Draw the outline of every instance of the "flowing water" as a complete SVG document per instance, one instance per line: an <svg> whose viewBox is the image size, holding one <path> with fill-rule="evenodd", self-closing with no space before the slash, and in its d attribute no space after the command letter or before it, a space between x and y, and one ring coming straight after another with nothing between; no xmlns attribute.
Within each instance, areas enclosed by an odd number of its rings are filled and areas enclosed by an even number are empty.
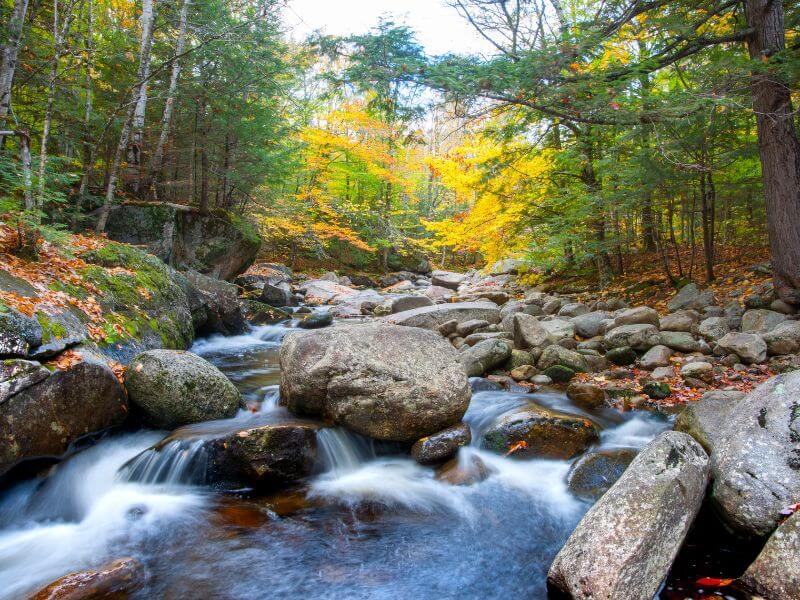
<svg viewBox="0 0 800 600"><path fill-rule="evenodd" d="M48 474L0 493L0 598L19 598L67 572L94 567L121 556L134 556L145 564L149 575L146 587L132 598L331 598L546 598L545 577L550 562L589 505L571 495L564 481L569 461L515 460L483 451L475 445L462 449L457 460L467 465L479 457L489 474L487 480L468 486L453 486L436 479L434 470L420 466L391 446L381 445L341 429L329 428L319 432L320 469L304 486L262 498L245 493L224 493L204 486L202 436L244 424L279 421L290 415L277 404L279 376L277 350L289 324L256 327L246 335L199 340L192 349L220 367L237 385L250 406L233 419L194 426L166 443L161 452L142 452L165 437L166 432L143 432L110 437L64 461ZM590 416L604 428L601 447L641 447L669 425L667 420L648 413L623 415L611 410L588 414L570 403L562 392L532 394L485 391L475 393L465 418L476 439L495 417L533 401L560 410Z"/></svg>

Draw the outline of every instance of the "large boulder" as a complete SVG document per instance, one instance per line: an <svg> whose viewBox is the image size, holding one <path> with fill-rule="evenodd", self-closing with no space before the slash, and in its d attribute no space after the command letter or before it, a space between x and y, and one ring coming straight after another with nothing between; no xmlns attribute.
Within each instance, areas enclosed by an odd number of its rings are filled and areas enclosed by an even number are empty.
<svg viewBox="0 0 800 600"><path fill-rule="evenodd" d="M772 535L756 559L747 569L739 581L742 585L760 596L770 599L781 599L800 598L800 512L794 512Z"/></svg>
<svg viewBox="0 0 800 600"><path fill-rule="evenodd" d="M657 311L649 307L641 306L624 310L614 318L614 327L618 327L624 325L647 324L654 325L657 329L660 325L660 320Z"/></svg>
<svg viewBox="0 0 800 600"><path fill-rule="evenodd" d="M435 303L448 302L456 293L451 289L435 285L431 285L425 290L424 295L429 298Z"/></svg>
<svg viewBox="0 0 800 600"><path fill-rule="evenodd" d="M27 356L31 349L41 345L43 333L40 323L35 319L0 303L0 357L19 356Z"/></svg>
<svg viewBox="0 0 800 600"><path fill-rule="evenodd" d="M558 345L552 345L545 348L537 364L539 369L544 370L557 365L565 366L575 372L585 372L589 371L589 367L586 358L581 354Z"/></svg>
<svg viewBox="0 0 800 600"><path fill-rule="evenodd" d="M714 390L703 395L699 401L689 403L678 415L674 424L674 429L688 434L700 443L709 455L713 455L719 437L732 411L745 394L738 391Z"/></svg>
<svg viewBox="0 0 800 600"><path fill-rule="evenodd" d="M708 289L702 290L694 283L689 283L680 289L680 290L668 303L668 308L670 312L674 312L685 309L691 309L701 311L708 306L715 304L715 298L712 290Z"/></svg>
<svg viewBox="0 0 800 600"><path fill-rule="evenodd" d="M11 360L0 361L0 476L21 460L34 458L59 456L66 452L71 444L82 437L121 424L128 414L128 405L124 390L111 369L102 357L90 350L78 350L71 360L76 362L64 370L60 369L51 372L35 361Z"/></svg>
<svg viewBox="0 0 800 600"><path fill-rule="evenodd" d="M247 329L247 325L238 296L238 287L223 280L210 277L191 270L185 273L186 277L199 294L205 310L205 321L197 328L201 331L219 333L226 335L232 335L242 333Z"/></svg>
<svg viewBox="0 0 800 600"><path fill-rule="evenodd" d="M586 418L549 409L533 404L529 404L498 417L483 433L481 439L481 447L503 454L511 453L518 458L538 458L569 459L581 453L599 440L599 431L597 426Z"/></svg>
<svg viewBox="0 0 800 600"><path fill-rule="evenodd" d="M457 290L460 284L467 280L467 276L463 274L452 272L436 270L431 273L431 285L442 287L453 290Z"/></svg>
<svg viewBox="0 0 800 600"><path fill-rule="evenodd" d="M423 307L405 311L388 316L383 319L384 323L435 330L448 321L456 321L460 323L471 320L483 320L493 324L499 323L499 308L494 303L485 301L467 302L445 304Z"/></svg>
<svg viewBox="0 0 800 600"><path fill-rule="evenodd" d="M702 346L694 337L691 333L675 331L662 331L660 335L661 345L665 346L673 350L686 353L699 351Z"/></svg>
<svg viewBox="0 0 800 600"><path fill-rule="evenodd" d="M794 354L800 351L800 322L796 321L788 321L779 324L770 331L761 335L767 346L767 351L770 356L776 356Z"/></svg>
<svg viewBox="0 0 800 600"><path fill-rule="evenodd" d="M755 334L731 332L722 337L718 342L718 347L723 351L727 353L733 353L739 356L743 362L750 364L763 362L766 358L767 354L767 345L761 336Z"/></svg>
<svg viewBox="0 0 800 600"><path fill-rule="evenodd" d="M435 303L433 301L430 297L423 295L405 295L391 300L390 309L393 314L404 312L410 310L431 306Z"/></svg>
<svg viewBox="0 0 800 600"><path fill-rule="evenodd" d="M351 287L342 285L338 283L326 280L317 279L307 281L299 288L305 295L306 304L313 305L337 304L350 297L357 295L359 292Z"/></svg>
<svg viewBox="0 0 800 600"><path fill-rule="evenodd" d="M725 317L709 317L701 322L698 329L699 334L708 342L716 342L729 333L730 329L729 320Z"/></svg>
<svg viewBox="0 0 800 600"><path fill-rule="evenodd" d="M661 338L658 330L653 324L632 324L630 325L623 325L610 330L605 335L603 341L604 345L609 349L623 347L629 347L635 350L645 351L661 343Z"/></svg>
<svg viewBox="0 0 800 600"><path fill-rule="evenodd" d="M786 321L788 317L785 314L770 310L764 309L752 309L746 311L742 317L741 330L745 333L754 333L763 334L773 330L778 325Z"/></svg>
<svg viewBox="0 0 800 600"><path fill-rule="evenodd" d="M402 441L413 441L440 431L461 421L471 396L468 380L454 348L436 332L416 327L402 327L379 323L362 325L350 325L287 335L280 351L282 401L293 413L324 418L375 439Z"/></svg>
<svg viewBox="0 0 800 600"><path fill-rule="evenodd" d="M712 491L712 500L725 520L735 529L746 535L763 537L769 535L777 526L781 519L781 510L800 499L800 370L774 377L762 384L737 403L735 408L720 425L720 431L714 440L713 465L714 485Z"/></svg>
<svg viewBox="0 0 800 600"><path fill-rule="evenodd" d="M611 317L611 313L606 311L594 311L573 317L571 321L574 326L574 330L577 335L583 338L591 338L602 334L605 330L606 323Z"/></svg>
<svg viewBox="0 0 800 600"><path fill-rule="evenodd" d="M664 330L673 331L679 331L692 332L699 319L699 313L693 310L682 310L666 315L660 319L660 328Z"/></svg>
<svg viewBox="0 0 800 600"><path fill-rule="evenodd" d="M109 238L139 246L145 246L148 252L157 256L174 267L181 269L193 269L216 278L231 280L245 271L254 261L262 242L254 227L242 217L219 208L203 215L197 208L182 205L163 203L129 202L116 207L111 211L106 227L106 232Z"/></svg>
<svg viewBox="0 0 800 600"><path fill-rule="evenodd" d="M293 298L292 291L288 283L284 282L271 283L265 282L262 288L260 296L260 301L270 306L279 308L293 305Z"/></svg>
<svg viewBox="0 0 800 600"><path fill-rule="evenodd" d="M664 432L643 449L620 478L586 514L556 557L548 572L548 585L573 598L601 600L651 600L657 593L666 576L702 503L708 478L709 460L702 447L689 436L678 432Z"/></svg>
<svg viewBox="0 0 800 600"><path fill-rule="evenodd" d="M125 371L125 384L131 402L143 415L148 422L157 427L170 429L184 425L203 421L233 417L243 404L239 392L221 371L202 358L189 352L169 350L151 350L137 355Z"/></svg>
<svg viewBox="0 0 800 600"><path fill-rule="evenodd" d="M462 364L467 375L471 377L481 376L492 369L505 363L511 355L511 343L502 339L495 338L481 341L470 347L459 355L459 359Z"/></svg>
<svg viewBox="0 0 800 600"><path fill-rule="evenodd" d="M560 319L545 321L533 316L523 313L515 313L513 317L513 331L516 346L520 348L538 348L557 343L561 339L574 337L575 327L571 321Z"/></svg>

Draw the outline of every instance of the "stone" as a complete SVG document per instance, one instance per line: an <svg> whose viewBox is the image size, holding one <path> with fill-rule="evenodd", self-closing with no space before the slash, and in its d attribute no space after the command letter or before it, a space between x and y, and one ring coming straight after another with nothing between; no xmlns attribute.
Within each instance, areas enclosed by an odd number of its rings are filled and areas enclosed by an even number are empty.
<svg viewBox="0 0 800 600"><path fill-rule="evenodd" d="M716 342L730 332L729 320L725 317L711 317L702 321L698 328L698 333L708 342Z"/></svg>
<svg viewBox="0 0 800 600"><path fill-rule="evenodd" d="M770 305L770 310L784 314L788 315L792 315L797 312L796 308L780 299L775 299Z"/></svg>
<svg viewBox="0 0 800 600"><path fill-rule="evenodd" d="M701 312L705 307L715 305L716 301L712 290L708 289L702 290L694 283L689 283L680 289L680 290L668 303L668 308L670 312L674 312L684 309L693 309Z"/></svg>
<svg viewBox="0 0 800 600"><path fill-rule="evenodd" d="M447 302L455 296L455 292L448 288L435 285L431 285L425 290L424 295L429 298L435 303Z"/></svg>
<svg viewBox="0 0 800 600"><path fill-rule="evenodd" d="M529 380L533 377L538 374L538 369L531 365L522 365L510 371L510 376L516 381L525 381Z"/></svg>
<svg viewBox="0 0 800 600"><path fill-rule="evenodd" d="M575 372L588 372L588 367L585 357L578 353L564 348L558 345L552 345L545 348L537 363L538 368L544 371L550 367L558 365L567 367Z"/></svg>
<svg viewBox="0 0 800 600"><path fill-rule="evenodd" d="M472 439L470 427L466 424L460 423L440 432L420 439L411 447L411 456L421 465L433 465L445 462L453 457L461 447L469 445Z"/></svg>
<svg viewBox="0 0 800 600"><path fill-rule="evenodd" d="M42 344L42 327L37 320L11 308L1 305L0 310L0 357L10 357L14 356L23 357L27 356L30 350Z"/></svg>
<svg viewBox="0 0 800 600"><path fill-rule="evenodd" d="M203 326L204 330L230 335L243 334L247 329L247 325L238 295L238 287L223 280L214 278L195 271L188 271L183 273L191 285L195 287L199 294L205 307L206 318Z"/></svg>
<svg viewBox="0 0 800 600"><path fill-rule="evenodd" d="M321 310L317 310L310 313L298 322L298 327L304 329L317 329L329 326L333 323L333 314L330 312Z"/></svg>
<svg viewBox="0 0 800 600"><path fill-rule="evenodd" d="M643 306L624 310L614 318L614 328L625 325L648 324L659 329L660 323L658 312L649 307Z"/></svg>
<svg viewBox="0 0 800 600"><path fill-rule="evenodd" d="M209 420L232 418L244 405L237 389L220 370L204 359L190 352L171 350L150 350L137 355L125 371L125 385L131 402L142 414L148 423L160 428L168 429Z"/></svg>
<svg viewBox="0 0 800 600"><path fill-rule="evenodd" d="M668 573L703 501L709 470L709 460L702 448L688 435L677 432L664 432L646 446L617 481L585 515L554 560L548 573L548 586L574 598L649 600L655 596Z"/></svg>
<svg viewBox="0 0 800 600"><path fill-rule="evenodd" d="M586 304L580 303L570 303L561 307L558 312L558 317L571 318L591 312Z"/></svg>
<svg viewBox="0 0 800 600"><path fill-rule="evenodd" d="M613 348L606 353L606 359L613 364L619 366L628 366L633 364L637 360L637 356L633 349L628 346L620 346L622 347Z"/></svg>
<svg viewBox="0 0 800 600"><path fill-rule="evenodd" d="M555 297L551 297L545 301L542 305L542 310L545 315L555 315L566 302L561 298Z"/></svg>
<svg viewBox="0 0 800 600"><path fill-rule="evenodd" d="M762 334L773 330L779 324L787 321L787 315L777 312L765 309L752 309L746 311L742 317L741 329L743 333L755 333Z"/></svg>
<svg viewBox="0 0 800 600"><path fill-rule="evenodd" d="M701 347L699 343L692 334L687 332L661 331L660 335L661 345L665 346L673 350L680 352L687 353L699 351Z"/></svg>
<svg viewBox="0 0 800 600"><path fill-rule="evenodd" d="M675 331L692 332L699 319L699 314L693 310L682 310L668 314L660 319L660 328L664 330Z"/></svg>
<svg viewBox="0 0 800 600"><path fill-rule="evenodd" d="M110 367L100 355L87 349L76 350L80 361L65 370L57 369L53 372L26 361L2 361L0 390L0 475L4 474L21 461L28 459L62 456L72 443L87 435L97 433L121 424L128 415L128 402L123 389Z"/></svg>
<svg viewBox="0 0 800 600"><path fill-rule="evenodd" d="M580 498L595 501L601 497L621 476L636 456L637 450L630 448L619 448L621 449L603 450L588 453L576 460L567 474L567 484L571 492Z"/></svg>
<svg viewBox="0 0 800 600"><path fill-rule="evenodd" d="M481 482L488 478L490 473L484 462L476 454L471 454L465 457L457 457L450 460L436 470L435 479L444 483L457 486L462 486L473 485Z"/></svg>
<svg viewBox="0 0 800 600"><path fill-rule="evenodd" d="M510 371L518 367L523 366L533 365L536 363L536 359L531 352L520 350L512 349L511 354L507 362L504 366L505 369Z"/></svg>
<svg viewBox="0 0 800 600"><path fill-rule="evenodd" d="M486 339L476 344L460 354L459 359L465 370L468 376L480 376L494 368L505 363L507 359L511 356L511 343L504 340L498 339Z"/></svg>
<svg viewBox="0 0 800 600"><path fill-rule="evenodd" d="M553 383L567 383L576 375L575 371L563 365L556 365L546 368L543 374L547 376Z"/></svg>
<svg viewBox="0 0 800 600"><path fill-rule="evenodd" d="M499 323L499 308L493 303L486 301L468 302L441 304L406 311L383 318L383 323L435 330L448 321L455 320L459 323L471 320L484 320L491 324Z"/></svg>
<svg viewBox="0 0 800 600"><path fill-rule="evenodd" d="M520 259L508 258L510 259L499 260L490 267L489 272L492 275L518 274L525 271L525 262Z"/></svg>
<svg viewBox="0 0 800 600"><path fill-rule="evenodd" d="M776 599L800 598L800 512L795 512L773 533L754 562L747 569L738 582L751 591L765 598Z"/></svg>
<svg viewBox="0 0 800 600"><path fill-rule="evenodd" d="M498 417L483 434L481 440L481 447L505 455L514 448L518 448L511 454L516 458L536 458L569 459L579 454L595 443L599 441L599 428L586 418L559 412L536 405L530 404Z"/></svg>
<svg viewBox="0 0 800 600"><path fill-rule="evenodd" d="M573 402L585 408L592 409L602 408L607 406L605 390L598 385L589 383L575 382L571 382L567 388L566 393L567 397Z"/></svg>
<svg viewBox="0 0 800 600"><path fill-rule="evenodd" d="M767 344L760 336L755 334L731 332L722 337L718 342L718 346L724 353L733 353L737 355L747 364L760 363L766 360L767 352Z"/></svg>
<svg viewBox="0 0 800 600"><path fill-rule="evenodd" d="M463 337L468 336L478 330L488 327L490 324L488 321L480 319L472 319L474 320L465 321L457 325L456 329L456 333Z"/></svg>
<svg viewBox="0 0 800 600"><path fill-rule="evenodd" d="M549 385L553 383L553 380L548 376L543 374L539 374L531 378L531 382L538 385Z"/></svg>
<svg viewBox="0 0 800 600"><path fill-rule="evenodd" d="M353 324L306 332L291 333L285 338L280 351L282 403L295 414L326 419L363 435L383 440L412 442L445 429L460 422L468 406L471 395L468 379L451 344L436 332L421 328L396 326L383 323Z"/></svg>
<svg viewBox="0 0 800 600"><path fill-rule="evenodd" d="M522 348L536 348L558 343L561 339L574 337L574 326L571 322L560 319L555 319L548 321L542 321L536 317L517 312L514 316L514 338L516 346Z"/></svg>
<svg viewBox="0 0 800 600"><path fill-rule="evenodd" d="M717 438L732 411L745 394L738 391L715 390L704 394L700 400L688 404L678 415L674 424L674 429L691 435L706 451L709 455L713 456Z"/></svg>
<svg viewBox="0 0 800 600"><path fill-rule="evenodd" d="M360 292L350 287L345 286L333 281L317 279L304 282L298 289L305 293L305 303L311 306L316 306L330 304L336 304L351 296L354 296Z"/></svg>
<svg viewBox="0 0 800 600"><path fill-rule="evenodd" d="M453 290L457 290L460 284L466 280L466 275L458 273L436 270L431 273L431 281L432 285L442 287Z"/></svg>
<svg viewBox="0 0 800 600"><path fill-rule="evenodd" d="M672 350L668 347L664 345L656 345L651 348L641 357L640 362L641 368L647 370L652 370L658 367L666 367L670 365L670 359L672 355Z"/></svg>
<svg viewBox="0 0 800 600"><path fill-rule="evenodd" d="M696 379L706 383L713 383L714 371L713 365L707 362L690 362L681 367L680 373L684 380L691 379Z"/></svg>
<svg viewBox="0 0 800 600"><path fill-rule="evenodd" d="M668 384L661 382L653 382L646 382L642 387L642 392L651 399L660 400L668 398L672 394L672 390Z"/></svg>
<svg viewBox="0 0 800 600"><path fill-rule="evenodd" d="M655 380L659 380L672 378L675 374L673 367L669 366L665 367L659 367L653 370L651 374L651 378Z"/></svg>
<svg viewBox="0 0 800 600"><path fill-rule="evenodd" d="M607 311L592 311L576 316L571 319L576 334L583 338L591 338L605 333L605 322L611 317L611 313Z"/></svg>
<svg viewBox="0 0 800 600"><path fill-rule="evenodd" d="M94 600L120 598L127 598L129 594L135 592L143 587L146 581L146 569L136 558L129 557L118 559L93 570L67 574L31 595L28 600Z"/></svg>
<svg viewBox="0 0 800 600"><path fill-rule="evenodd" d="M434 304L430 297L422 295L410 295L406 296L402 296L391 301L391 307L390 309L392 314L400 313L409 310L431 306Z"/></svg>
<svg viewBox="0 0 800 600"><path fill-rule="evenodd" d="M635 350L645 351L656 345L661 343L660 333L656 327L651 324L633 324L619 326L607 332L604 336L604 343L607 348L612 349L627 346Z"/></svg>
<svg viewBox="0 0 800 600"><path fill-rule="evenodd" d="M767 346L767 353L771 356L776 356L794 354L800 352L800 322L796 321L787 321L779 324L770 331L761 336Z"/></svg>
<svg viewBox="0 0 800 600"><path fill-rule="evenodd" d="M711 498L720 515L735 530L744 535L762 537L769 535L778 525L782 518L781 511L800 497L800 370L790 373L776 376L763 383L738 402L727 418L719 424L719 433L715 440L712 469L714 478Z"/></svg>
<svg viewBox="0 0 800 600"><path fill-rule="evenodd" d="M291 290L288 284L284 282L275 284L265 283L260 297L260 301L274 307L284 307L291 306L293 302L293 298Z"/></svg>

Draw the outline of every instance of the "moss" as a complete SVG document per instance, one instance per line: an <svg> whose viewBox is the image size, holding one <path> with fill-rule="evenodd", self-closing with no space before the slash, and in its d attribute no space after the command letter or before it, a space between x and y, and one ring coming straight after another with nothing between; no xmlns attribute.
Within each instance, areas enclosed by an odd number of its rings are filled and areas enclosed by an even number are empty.
<svg viewBox="0 0 800 600"><path fill-rule="evenodd" d="M215 210L215 215L228 221L234 226L241 235L243 239L250 243L258 245L262 244L262 239L255 227L251 222L242 216L232 212L220 208Z"/></svg>
<svg viewBox="0 0 800 600"><path fill-rule="evenodd" d="M51 319L49 315L41 311L36 311L35 316L42 329L42 344L47 344L55 340L67 337L68 333L67 329L60 323Z"/></svg>
<svg viewBox="0 0 800 600"><path fill-rule="evenodd" d="M548 368L544 371L544 374L551 378L553 382L560 383L565 383L571 380L576 374L574 370L562 365L555 365Z"/></svg>

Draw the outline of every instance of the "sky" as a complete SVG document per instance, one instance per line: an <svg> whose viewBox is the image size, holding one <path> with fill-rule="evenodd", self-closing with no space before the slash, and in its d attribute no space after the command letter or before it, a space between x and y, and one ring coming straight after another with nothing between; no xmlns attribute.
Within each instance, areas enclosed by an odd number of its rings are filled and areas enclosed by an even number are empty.
<svg viewBox="0 0 800 600"><path fill-rule="evenodd" d="M458 13L455 9L447 5L444 0L290 0L284 14L284 21L295 39L302 40L309 34L319 31L331 35L346 35L366 32L374 26L383 15L400 24L405 24L417 32L418 39L429 55L439 55L451 52L462 54L479 54L489 51L489 45Z"/></svg>

